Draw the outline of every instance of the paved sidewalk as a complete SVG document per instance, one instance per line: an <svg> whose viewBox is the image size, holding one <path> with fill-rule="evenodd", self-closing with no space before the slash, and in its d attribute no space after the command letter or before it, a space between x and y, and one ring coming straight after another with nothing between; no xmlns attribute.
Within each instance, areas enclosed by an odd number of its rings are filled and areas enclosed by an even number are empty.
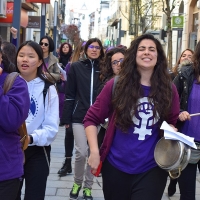
<svg viewBox="0 0 200 200"><path fill-rule="evenodd" d="M73 184L73 175L74 169L71 174L64 177L59 177L57 173L61 166L64 159L64 127L60 127L59 132L55 140L52 145L51 156L51 165L50 174L48 178L45 200L68 200L70 191ZM100 187L96 182L95 177L92 193L94 200L104 200L103 195L102 189ZM177 187L177 191L175 195L173 197L169 198L167 195L167 187L165 188L165 192L163 196L162 200L179 200L179 194L178 185ZM196 183L197 185L196 200L200 200L200 174L198 174ZM82 189L79 194L80 194L79 200L82 199ZM102 184L101 178L97 178L100 183ZM73 159L73 168L74 166L74 157Z"/></svg>

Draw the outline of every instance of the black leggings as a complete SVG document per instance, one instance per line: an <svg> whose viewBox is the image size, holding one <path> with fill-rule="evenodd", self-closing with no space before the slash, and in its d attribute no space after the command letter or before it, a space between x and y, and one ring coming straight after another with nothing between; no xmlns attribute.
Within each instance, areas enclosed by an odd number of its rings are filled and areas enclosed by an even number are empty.
<svg viewBox="0 0 200 200"><path fill-rule="evenodd" d="M44 200L45 196L46 185L48 174L49 176L49 168L43 147L37 146L29 146L25 151L25 155L24 174L23 179L25 179L25 191L24 200ZM50 154L51 146L46 146L45 148L47 155L49 163L50 163ZM16 200L21 200L21 190L23 185L23 181L22 179L18 195L18 196Z"/></svg>
<svg viewBox="0 0 200 200"><path fill-rule="evenodd" d="M14 200L16 197L19 189L20 183L20 179L18 178L13 179L4 181L0 181L0 199L5 200Z"/></svg>
<svg viewBox="0 0 200 200"><path fill-rule="evenodd" d="M188 164L186 168L181 172L181 176L178 179L178 180L180 191L181 197L180 195L180 200L195 200L196 186L196 178L197 164Z"/></svg>
<svg viewBox="0 0 200 200"><path fill-rule="evenodd" d="M146 172L139 174L128 174L121 171L112 166L108 161L109 160L105 160L103 163L102 171L103 185L103 191L105 200L161 200L166 185L168 173L158 167L153 168Z"/></svg>
<svg viewBox="0 0 200 200"><path fill-rule="evenodd" d="M72 124L70 124L69 128L66 128L65 133L65 142L64 140L65 144L64 142L65 150L65 157L72 157L73 153L74 145L74 137L73 133Z"/></svg>

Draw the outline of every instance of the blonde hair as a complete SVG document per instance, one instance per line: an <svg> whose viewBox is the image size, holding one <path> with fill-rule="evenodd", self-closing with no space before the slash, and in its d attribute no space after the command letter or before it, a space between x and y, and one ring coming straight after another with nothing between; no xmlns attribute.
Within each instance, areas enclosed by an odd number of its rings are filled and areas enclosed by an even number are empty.
<svg viewBox="0 0 200 200"><path fill-rule="evenodd" d="M85 47L84 43L86 42L82 41L84 42L80 42L76 47L72 55L71 63L78 61L80 57L80 53L84 51L84 45Z"/></svg>

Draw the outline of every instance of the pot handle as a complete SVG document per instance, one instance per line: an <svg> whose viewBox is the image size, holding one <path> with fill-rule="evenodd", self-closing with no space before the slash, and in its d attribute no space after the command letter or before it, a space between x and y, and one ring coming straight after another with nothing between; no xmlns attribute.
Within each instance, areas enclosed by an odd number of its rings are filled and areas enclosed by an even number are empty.
<svg viewBox="0 0 200 200"><path fill-rule="evenodd" d="M173 171L169 171L169 175L172 179L176 179L180 177L181 173L181 168L178 168L178 173L173 173Z"/></svg>

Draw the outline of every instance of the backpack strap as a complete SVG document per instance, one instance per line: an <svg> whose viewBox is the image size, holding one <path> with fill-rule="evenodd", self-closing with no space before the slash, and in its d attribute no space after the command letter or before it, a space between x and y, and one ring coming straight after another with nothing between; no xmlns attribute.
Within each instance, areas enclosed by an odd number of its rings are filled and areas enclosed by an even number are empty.
<svg viewBox="0 0 200 200"><path fill-rule="evenodd" d="M13 73L8 74L4 82L3 89L5 95L11 88L15 80L19 74L20 73L15 72L11 72Z"/></svg>
<svg viewBox="0 0 200 200"><path fill-rule="evenodd" d="M45 81L45 83L43 91L43 95L44 107L45 105L45 100L47 93L48 90L51 85L53 85L53 84L47 81Z"/></svg>

